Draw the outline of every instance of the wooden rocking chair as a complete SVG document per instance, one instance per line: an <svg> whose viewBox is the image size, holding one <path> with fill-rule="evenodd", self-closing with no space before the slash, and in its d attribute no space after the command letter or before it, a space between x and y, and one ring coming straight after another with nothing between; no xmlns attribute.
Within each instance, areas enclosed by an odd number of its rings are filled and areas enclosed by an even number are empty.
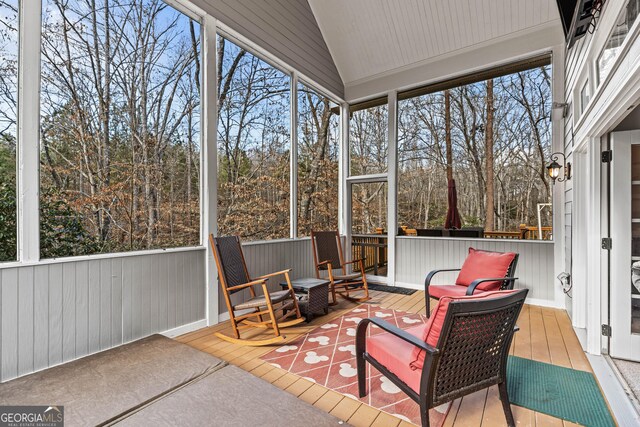
<svg viewBox="0 0 640 427"><path fill-rule="evenodd" d="M320 279L322 270L328 271L328 277L332 299L331 305L337 304L336 298L336 294L341 295L345 299L356 302L361 302L369 299L369 294L367 281L364 266L364 259L360 259L348 261L344 260L341 241L338 231L312 231L311 236L316 274L316 277ZM346 265L354 265L354 273L348 275ZM365 294L357 298L352 296L352 292L363 292ZM341 274L335 274L334 269L341 269Z"/></svg>
<svg viewBox="0 0 640 427"><path fill-rule="evenodd" d="M258 346L267 345L283 341L286 337L281 335L280 328L301 324L305 319L300 312L289 275L289 269L261 276L254 279L250 278L241 246L240 239L236 236L214 238L210 234L210 242L218 271L218 277L230 316L234 338L216 331L215 335L226 341L242 345ZM259 328L263 329L272 328L275 334L273 338L259 340L243 339L240 335L240 329ZM270 292L267 287L267 278L283 275L288 285L288 289L280 291ZM239 292L248 288L251 296L248 300L237 303L232 303L232 294ZM263 294L259 296L254 288L261 286Z"/></svg>

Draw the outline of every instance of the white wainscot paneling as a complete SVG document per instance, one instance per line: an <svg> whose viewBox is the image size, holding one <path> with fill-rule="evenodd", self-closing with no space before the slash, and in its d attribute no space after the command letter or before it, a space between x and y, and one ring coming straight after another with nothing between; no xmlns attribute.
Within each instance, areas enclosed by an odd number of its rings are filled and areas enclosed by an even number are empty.
<svg viewBox="0 0 640 427"><path fill-rule="evenodd" d="M398 237L396 241L396 285L423 288L425 278L429 271L447 268L460 268L466 258L469 247L486 250L505 252L519 252L519 258L516 274L518 278L515 288L529 288L528 298L532 300L553 305L554 299L554 281L553 277L554 259L554 246L552 242L505 240L477 240L411 237ZM453 284L458 272L452 273L439 273L434 283L447 284Z"/></svg>
<svg viewBox="0 0 640 427"><path fill-rule="evenodd" d="M155 333L162 332L205 319L205 295L204 248L164 253L102 257L85 260L65 260L21 267L13 267L0 270L0 313L1 331L0 354L0 379L4 381L128 342Z"/></svg>

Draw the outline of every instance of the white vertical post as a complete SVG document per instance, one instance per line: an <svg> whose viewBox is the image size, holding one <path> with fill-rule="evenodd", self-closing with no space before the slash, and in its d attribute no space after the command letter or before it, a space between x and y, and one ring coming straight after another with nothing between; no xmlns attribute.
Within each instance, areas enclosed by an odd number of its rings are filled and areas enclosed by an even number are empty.
<svg viewBox="0 0 640 427"><path fill-rule="evenodd" d="M290 105L290 238L296 238L298 233L297 227L298 213L297 205L298 201L298 148L297 125L298 97L297 93L298 83L298 77L296 72L291 73L291 87L290 92L291 96Z"/></svg>
<svg viewBox="0 0 640 427"><path fill-rule="evenodd" d="M42 9L40 1L28 1L22 0L20 4L19 19L19 31L20 37L19 48L18 109L17 191L18 259L22 262L31 262L38 261L40 256L39 243L39 132L40 90L41 68L40 58L41 48L41 25Z"/></svg>
<svg viewBox="0 0 640 427"><path fill-rule="evenodd" d="M205 256L206 317L208 326L218 323L218 294L217 273L209 240L209 234L217 235L217 95L216 77L217 69L217 59L216 20L207 14L202 21L202 31L203 61L201 93L202 113L201 172L202 178L200 191L201 199L201 237L202 243L207 249Z"/></svg>
<svg viewBox="0 0 640 427"><path fill-rule="evenodd" d="M572 291L572 323L574 327L582 329L586 328L586 320L588 316L586 303L587 299L587 288L586 284L588 280L587 274L588 266L587 262L588 244L585 236L587 228L587 222L586 218L589 177L587 173L588 165L588 160L586 154L582 151L573 151L573 168L574 174L573 181L572 238L572 282L573 286Z"/></svg>
<svg viewBox="0 0 640 427"><path fill-rule="evenodd" d="M587 234L586 238L588 250L587 255L587 283L586 287L587 309L588 315L586 320L587 338L586 351L591 354L601 355L601 342L602 338L600 326L604 317L602 312L601 301L601 293L606 287L606 281L602 281L601 273L603 272L602 263L604 256L601 247L601 169L601 150L600 139L589 139L587 146L588 154L588 168L587 175L590 180L587 184L590 189L588 194L586 215L587 227Z"/></svg>
<svg viewBox="0 0 640 427"><path fill-rule="evenodd" d="M565 308L566 302L566 297L556 277L565 270L564 236L565 220L565 208L564 204L565 200L565 188L566 182L562 183L557 183L552 190L553 212L554 282L553 288L555 305L560 308ZM564 45L560 45L553 48L552 59L552 102L565 102L564 91ZM564 139L565 124L563 120L559 120L551 122L552 132L552 152L560 152L565 153L565 137Z"/></svg>
<svg viewBox="0 0 640 427"><path fill-rule="evenodd" d="M397 221L397 215L396 211L397 201L397 91L392 91L388 93L388 154L387 195L388 199L387 212L387 243L387 285L395 286L395 256Z"/></svg>
<svg viewBox="0 0 640 427"><path fill-rule="evenodd" d="M339 201L338 205L339 215L339 229L341 234L345 235L345 256L351 260L351 187L347 182L347 178L349 174L349 105L343 102L340 106L340 127L341 135L339 147Z"/></svg>

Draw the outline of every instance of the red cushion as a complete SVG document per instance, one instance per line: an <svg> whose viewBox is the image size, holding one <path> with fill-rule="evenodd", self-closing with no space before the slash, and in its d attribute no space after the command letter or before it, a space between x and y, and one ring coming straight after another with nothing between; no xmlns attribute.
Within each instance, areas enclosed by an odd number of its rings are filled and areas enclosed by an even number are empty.
<svg viewBox="0 0 640 427"><path fill-rule="evenodd" d="M393 373L415 391L419 393L420 381L420 374L415 372L411 365L413 358L413 350L415 346L389 333L382 333L368 337L366 341L366 347L367 351L370 355ZM422 337L425 333L425 329L428 323L406 329L406 331L417 337Z"/></svg>
<svg viewBox="0 0 640 427"><path fill-rule="evenodd" d="M485 251L469 248L469 254L463 265L456 281L456 285L468 287L474 280L485 278L496 278L507 277L507 273L510 265L517 255L511 252L506 253ZM485 291L492 290L498 290L502 282L493 281L495 282L486 282L479 284L476 289Z"/></svg>
<svg viewBox="0 0 640 427"><path fill-rule="evenodd" d="M456 285L430 285L428 289L429 294L431 297L439 299L445 296L465 296L467 289L467 287Z"/></svg>
<svg viewBox="0 0 640 427"><path fill-rule="evenodd" d="M505 291L498 291L484 292L468 296L456 296L454 297L445 295L439 301L437 306L432 312L430 317L424 328L424 334L420 338L431 346L436 347L443 327L449 303L452 301L467 300L476 300L502 296L518 291L516 290L507 290ZM422 368L425 356L424 350L414 346L412 350L412 360L410 364L411 368L415 370Z"/></svg>

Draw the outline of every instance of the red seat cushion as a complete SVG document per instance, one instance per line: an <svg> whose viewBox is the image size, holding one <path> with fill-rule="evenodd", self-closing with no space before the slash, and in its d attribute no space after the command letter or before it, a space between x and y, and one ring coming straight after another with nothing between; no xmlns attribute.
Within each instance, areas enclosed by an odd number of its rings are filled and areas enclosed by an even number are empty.
<svg viewBox="0 0 640 427"><path fill-rule="evenodd" d="M463 296L466 294L467 288L466 286L454 285L430 285L428 289L429 294L431 297L439 299L445 296Z"/></svg>
<svg viewBox="0 0 640 427"><path fill-rule="evenodd" d="M419 392L420 384L420 372L416 373L411 364L414 359L413 352L415 346L389 333L382 333L368 337L366 341L366 348L368 353L375 359L397 376L401 380L414 390ZM429 323L424 324L406 329L406 331L419 338L424 336L426 327Z"/></svg>
<svg viewBox="0 0 640 427"><path fill-rule="evenodd" d="M449 303L453 301L486 299L494 297L505 296L518 290L507 290L505 291L496 291L484 292L468 296L458 296L454 297L445 295L439 301L435 309L433 310L424 330L424 335L420 338L432 347L436 347L443 327ZM411 368L416 369L421 369L424 363L425 353L423 349L413 346Z"/></svg>
<svg viewBox="0 0 640 427"><path fill-rule="evenodd" d="M506 277L509 267L517 255L512 252L503 253L478 250L473 248L469 248L469 253L463 265L456 281L456 285L468 287L474 280L485 278L497 278ZM479 284L477 289L484 291L494 290L498 290L503 282L494 281Z"/></svg>
<svg viewBox="0 0 640 427"><path fill-rule="evenodd" d="M389 333L382 333L368 337L366 341L367 352L401 380L415 391L419 393L421 370L424 364L425 352L419 348ZM472 300L503 296L517 291L515 290L486 292L476 295L455 297L445 296L441 298L428 321L424 324L405 329L405 331L421 339L433 347L437 345L444 322L449 303L458 300Z"/></svg>

